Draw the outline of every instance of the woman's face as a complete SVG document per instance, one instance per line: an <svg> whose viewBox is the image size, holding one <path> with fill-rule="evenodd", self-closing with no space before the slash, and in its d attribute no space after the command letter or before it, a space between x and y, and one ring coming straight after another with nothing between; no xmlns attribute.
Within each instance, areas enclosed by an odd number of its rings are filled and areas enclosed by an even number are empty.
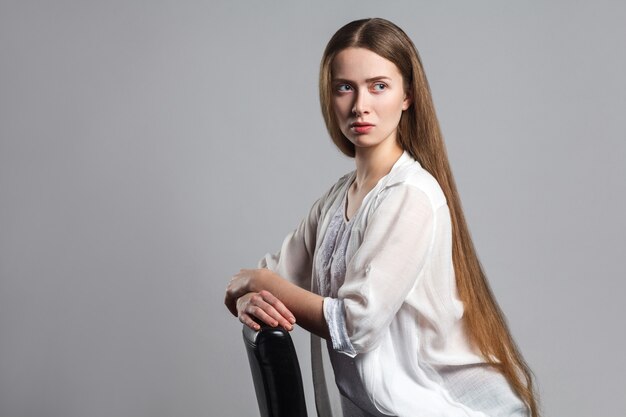
<svg viewBox="0 0 626 417"><path fill-rule="evenodd" d="M367 49L350 47L339 52L335 57L332 64L332 104L341 132L357 147L375 147L381 144L396 144L397 128L403 111L409 107L410 101L405 94L402 76L395 64Z"/></svg>

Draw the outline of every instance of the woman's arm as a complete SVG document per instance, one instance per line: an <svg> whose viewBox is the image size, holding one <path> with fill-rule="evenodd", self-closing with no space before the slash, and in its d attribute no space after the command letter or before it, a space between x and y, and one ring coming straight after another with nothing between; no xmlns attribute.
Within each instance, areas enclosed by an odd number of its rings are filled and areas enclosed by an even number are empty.
<svg viewBox="0 0 626 417"><path fill-rule="evenodd" d="M291 325L296 322L302 327L312 333L324 338L329 338L328 327L324 318L323 309L323 302L324 298L300 287L284 279L269 269L250 269L241 271L232 277L226 292L225 303L232 314L238 316L240 321L254 329L258 329L258 324L252 319L255 317L272 326L280 325L291 331Z"/></svg>
<svg viewBox="0 0 626 417"><path fill-rule="evenodd" d="M328 338L328 329L324 319L322 305L324 299L310 292L313 255L316 244L317 226L324 206L341 188L349 176L345 175L316 201L298 227L285 238L279 251L274 254L267 254L258 264L259 269L249 270L241 270L239 274L232 277L225 296L225 303L229 310L245 324L254 329L260 328L254 318L273 326L280 325L290 331L296 319L302 327L317 335Z"/></svg>
<svg viewBox="0 0 626 417"><path fill-rule="evenodd" d="M429 196L419 188L408 184L400 184L390 189L388 194L372 214L364 233L362 242L348 264L344 282L338 292L338 299L343 305L337 307L335 302L329 302L328 323L331 328L341 330L341 335L332 339L334 348L351 356L377 348L382 336L418 281L425 265L429 262L436 224L433 207ZM343 346L348 338L351 346Z"/></svg>
<svg viewBox="0 0 626 417"><path fill-rule="evenodd" d="M281 277L305 289L311 289L311 276L313 256L315 250L318 224L323 208L329 199L333 198L348 176L344 176L324 193L311 207L308 214L300 223L297 228L287 235L283 241L279 251L273 254L267 254L259 261L258 268L266 268L277 273Z"/></svg>

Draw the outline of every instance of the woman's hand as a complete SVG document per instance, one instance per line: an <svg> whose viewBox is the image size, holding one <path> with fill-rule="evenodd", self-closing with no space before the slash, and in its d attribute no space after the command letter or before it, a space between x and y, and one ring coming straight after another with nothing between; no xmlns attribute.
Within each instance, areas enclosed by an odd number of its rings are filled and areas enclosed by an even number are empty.
<svg viewBox="0 0 626 417"><path fill-rule="evenodd" d="M267 324L273 327L280 326L289 331L293 329L293 323L295 323L295 318L291 312L286 308L282 302L268 291L264 290L257 293L252 291L238 298L236 302L236 309L237 315L240 321L254 330L259 330L260 326L254 319L254 317Z"/></svg>
<svg viewBox="0 0 626 417"><path fill-rule="evenodd" d="M273 327L279 325L288 330L292 330L295 317L278 298L264 288L269 285L271 280L283 280L279 276L267 269L243 269L232 277L227 288L224 302L233 315L237 316L241 322L256 330L260 327L253 317Z"/></svg>
<svg viewBox="0 0 626 417"><path fill-rule="evenodd" d="M330 339L328 328L323 313L324 297L300 287L288 281L269 269L243 269L232 277L227 288L224 302L227 307L240 321L254 330L258 330L260 326L255 320L273 326L281 326L288 330L292 329L297 317L299 324L305 329L325 339Z"/></svg>
<svg viewBox="0 0 626 417"><path fill-rule="evenodd" d="M236 304L238 299L244 295L251 292L259 292L264 289L264 285L262 281L270 271L266 269L241 269L240 272L232 277L227 287L224 302L227 307L233 315L238 316Z"/></svg>

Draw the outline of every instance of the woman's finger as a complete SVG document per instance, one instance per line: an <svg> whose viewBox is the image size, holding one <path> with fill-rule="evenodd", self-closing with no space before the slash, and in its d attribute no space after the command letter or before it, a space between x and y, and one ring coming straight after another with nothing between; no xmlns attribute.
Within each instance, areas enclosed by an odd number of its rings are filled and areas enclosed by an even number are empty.
<svg viewBox="0 0 626 417"><path fill-rule="evenodd" d="M274 327L280 325L284 328L288 330L292 330L292 325L290 321L285 317L280 314L271 304L267 303L262 295L258 294L251 300L254 304L257 307L264 313L268 315L273 321L267 323ZM256 309L253 314L260 313Z"/></svg>
<svg viewBox="0 0 626 417"><path fill-rule="evenodd" d="M279 313L281 317L285 318L290 324L294 324L296 321L295 317L285 305L276 297L268 291L263 290L258 294Z"/></svg>
<svg viewBox="0 0 626 417"><path fill-rule="evenodd" d="M249 327L254 330L259 330L260 328L259 324L255 321L252 317L245 313L243 313L238 317L241 322Z"/></svg>
<svg viewBox="0 0 626 417"><path fill-rule="evenodd" d="M246 288L245 283L245 279L241 278L241 273L232 277L228 284L226 289L224 302L227 307L233 315L237 316L237 312L236 305L239 298L250 292Z"/></svg>
<svg viewBox="0 0 626 417"><path fill-rule="evenodd" d="M289 320L282 316L273 306L266 302L260 294L256 293L251 296L245 307L244 311L249 314L253 315L267 324L273 327L280 325L287 330L292 331L293 327Z"/></svg>
<svg viewBox="0 0 626 417"><path fill-rule="evenodd" d="M268 312L264 311L262 307L255 305L250 304L245 308L244 313L253 316L272 327L276 327L279 324L278 321L273 318Z"/></svg>

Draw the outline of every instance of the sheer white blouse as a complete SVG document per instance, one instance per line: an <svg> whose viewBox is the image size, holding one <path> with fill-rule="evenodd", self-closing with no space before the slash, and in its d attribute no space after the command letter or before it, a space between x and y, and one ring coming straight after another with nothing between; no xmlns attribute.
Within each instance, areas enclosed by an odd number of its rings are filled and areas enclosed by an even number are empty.
<svg viewBox="0 0 626 417"><path fill-rule="evenodd" d="M341 283L329 281L322 268L333 254L320 249L336 211L343 204L348 187L355 178L355 171L343 176L316 202L298 228L286 237L278 253L265 255L258 267L266 267L302 287L324 296L324 315L330 330L330 356L341 354L348 359L349 367L336 367L335 379L343 396L350 399L357 407L343 405L344 416L366 416L377 414L407 417L424 416L528 416L524 405L501 375L486 364L484 359L469 343L462 321L463 305L458 297L452 261L451 220L445 197L438 183L421 165L405 152L365 198L350 222L350 232L341 255L345 258L345 274ZM323 417L337 415L337 390L327 386L320 339L312 334L311 351L317 411ZM362 391L349 389L355 386L362 387L368 398L367 405L357 394Z"/></svg>

